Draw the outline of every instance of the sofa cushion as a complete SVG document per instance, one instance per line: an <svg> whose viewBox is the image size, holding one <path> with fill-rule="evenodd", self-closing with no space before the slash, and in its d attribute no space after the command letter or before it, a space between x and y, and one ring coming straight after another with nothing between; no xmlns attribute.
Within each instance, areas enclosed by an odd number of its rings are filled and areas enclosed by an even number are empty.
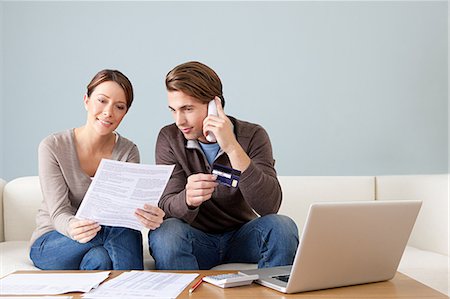
<svg viewBox="0 0 450 299"><path fill-rule="evenodd" d="M257 264L243 263L229 263L227 264L222 264L215 267L211 268L211 270L248 270L257 269Z"/></svg>
<svg viewBox="0 0 450 299"><path fill-rule="evenodd" d="M449 256L449 249L448 245L449 239L449 229L448 225L449 215L449 174L443 174L441 175L412 175L390 176L380 176L376 178L376 188L377 200L399 200L403 199L414 200L422 200L423 203L409 241L408 245L418 248L431 251Z"/></svg>
<svg viewBox="0 0 450 299"><path fill-rule="evenodd" d="M450 257L433 252L421 250L410 246L407 246L402 257L398 270L398 271L403 273L410 277L431 287L445 294L450 295L449 283L450 279L448 269L448 265L450 265Z"/></svg>
<svg viewBox="0 0 450 299"><path fill-rule="evenodd" d="M8 241L6 242L0 242L0 278L19 269L22 270L39 270L33 264L29 257L29 241ZM155 263L153 259L150 255L148 250L148 246L144 246L144 270L155 270Z"/></svg>
<svg viewBox="0 0 450 299"><path fill-rule="evenodd" d="M372 176L279 176L279 179L283 194L283 199L279 213L291 217L297 225L299 230L299 235L303 231L303 227L311 204L315 202L344 201L366 201L375 200L375 178Z"/></svg>
<svg viewBox="0 0 450 299"><path fill-rule="evenodd" d="M150 255L148 243L148 235L149 229L145 228L144 227L141 231L143 239L143 249L144 269L147 270L154 270L155 268L155 262L152 256Z"/></svg>
<svg viewBox="0 0 450 299"><path fill-rule="evenodd" d="M4 206L4 227L5 241L29 241L32 233L36 226L35 220L42 201L42 195L38 176L32 176L30 177L21 177L8 182L5 187L3 196Z"/></svg>
<svg viewBox="0 0 450 299"><path fill-rule="evenodd" d="M22 270L37 270L37 269L29 258L29 241L9 241L7 242L0 242L0 278L19 269Z"/></svg>

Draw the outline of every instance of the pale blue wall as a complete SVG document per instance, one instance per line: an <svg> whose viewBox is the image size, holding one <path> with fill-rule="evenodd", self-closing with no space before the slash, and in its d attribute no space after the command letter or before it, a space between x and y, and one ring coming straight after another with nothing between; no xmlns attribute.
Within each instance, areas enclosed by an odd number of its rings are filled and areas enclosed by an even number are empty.
<svg viewBox="0 0 450 299"><path fill-rule="evenodd" d="M154 163L154 145L159 128L172 121L167 107L163 76L175 65L190 60L199 60L213 67L223 79L228 114L262 124L271 136L279 175L360 175L438 173L447 172L448 162L448 11L446 2L400 2L97 2L3 2L2 39L3 74L1 99L2 139L0 146L4 159L0 175L8 180L20 176L37 174L37 146L40 140L52 132L82 125L86 119L82 100L86 84L97 71L104 68L116 68L128 75L135 87L135 103L119 129L121 133L138 144L143 162Z"/></svg>

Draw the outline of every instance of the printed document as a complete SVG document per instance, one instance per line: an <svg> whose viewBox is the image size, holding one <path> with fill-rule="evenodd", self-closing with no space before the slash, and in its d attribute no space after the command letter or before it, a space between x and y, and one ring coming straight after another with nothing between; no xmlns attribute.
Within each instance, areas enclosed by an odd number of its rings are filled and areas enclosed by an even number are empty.
<svg viewBox="0 0 450 299"><path fill-rule="evenodd" d="M130 272L125 272L118 276L104 283L97 288L83 295L84 298L124 298L128 299L135 298L150 298L154 299L159 298L175 298L199 275L195 273L185 274L155 272L132 271Z"/></svg>
<svg viewBox="0 0 450 299"><path fill-rule="evenodd" d="M70 292L87 292L96 287L108 277L110 272L108 271L101 271L103 272L89 273L49 273L41 272L37 273L11 274L5 277L0 280L0 295L53 295L62 294Z"/></svg>
<svg viewBox="0 0 450 299"><path fill-rule="evenodd" d="M156 206L166 186L175 165L153 165L124 162L106 159L102 160L75 217L81 219L95 220L101 225L126 227L137 230L142 230L142 225L134 215L136 208L143 208L144 204L146 203Z"/></svg>
<svg viewBox="0 0 450 299"><path fill-rule="evenodd" d="M71 299L74 297L70 296L60 296L54 297L56 296L2 296L1 299L56 299Z"/></svg>

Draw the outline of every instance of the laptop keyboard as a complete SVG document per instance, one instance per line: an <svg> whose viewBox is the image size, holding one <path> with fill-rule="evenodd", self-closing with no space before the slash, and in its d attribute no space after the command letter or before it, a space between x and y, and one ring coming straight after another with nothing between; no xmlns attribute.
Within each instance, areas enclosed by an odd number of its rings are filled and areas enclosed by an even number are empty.
<svg viewBox="0 0 450 299"><path fill-rule="evenodd" d="M282 275L280 276L276 276L272 277L274 278L287 283L289 279L290 275Z"/></svg>

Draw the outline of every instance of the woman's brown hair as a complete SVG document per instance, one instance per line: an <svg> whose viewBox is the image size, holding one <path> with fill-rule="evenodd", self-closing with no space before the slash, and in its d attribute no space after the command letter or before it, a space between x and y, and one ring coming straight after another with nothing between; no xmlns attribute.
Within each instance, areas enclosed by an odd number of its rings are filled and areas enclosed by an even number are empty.
<svg viewBox="0 0 450 299"><path fill-rule="evenodd" d="M87 86L87 95L89 98L95 88L102 83L110 81L116 82L123 90L125 94L127 105L127 110L130 108L134 98L133 89L132 85L130 81L124 74L117 70L106 69L99 72L95 75L91 81Z"/></svg>

